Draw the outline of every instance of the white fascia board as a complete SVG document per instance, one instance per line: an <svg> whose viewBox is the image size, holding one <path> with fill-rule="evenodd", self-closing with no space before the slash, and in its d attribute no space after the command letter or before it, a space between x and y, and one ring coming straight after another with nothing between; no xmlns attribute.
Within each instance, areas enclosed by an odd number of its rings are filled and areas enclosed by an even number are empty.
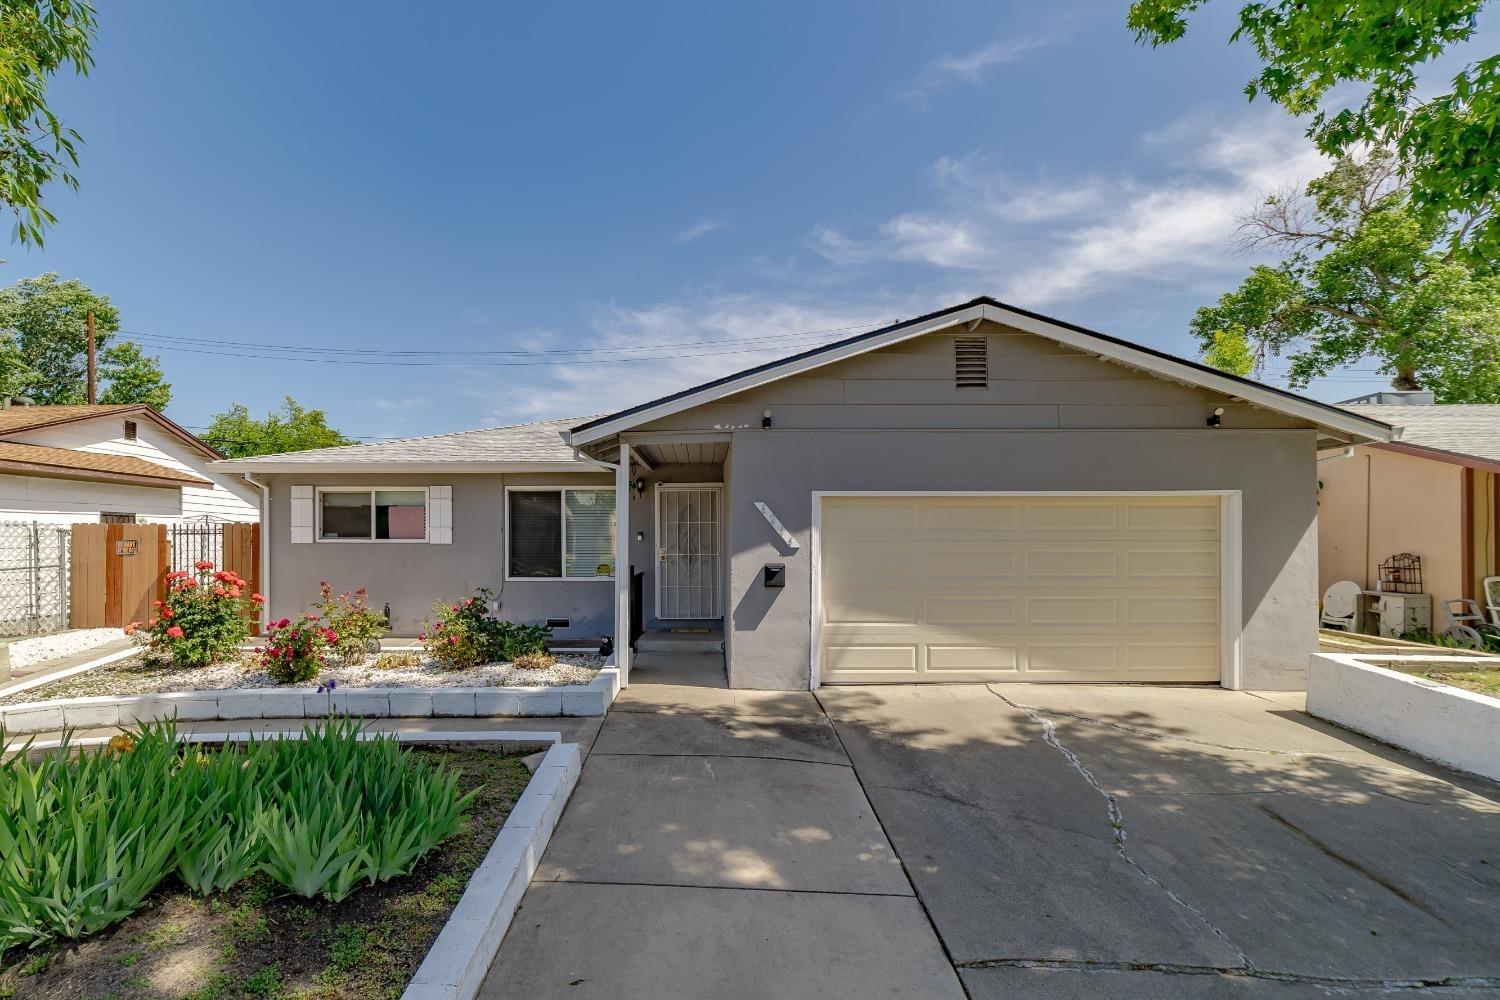
<svg viewBox="0 0 1500 1000"><path fill-rule="evenodd" d="M1031 317L984 304L987 319L1050 339L1083 352L1102 356L1163 377L1191 383L1229 396L1238 397L1255 405L1373 441L1391 441L1396 435L1396 429L1377 421L1341 411L1332 411L1314 402L1279 393L1111 341L1104 340Z"/></svg>
<svg viewBox="0 0 1500 1000"><path fill-rule="evenodd" d="M1192 384L1368 441L1391 441L1397 432L1386 424L1265 388L1097 336L986 303L978 304L917 324L750 373L580 431L568 432L564 437L576 448L610 437L646 423L737 393L941 330L986 319L1046 338L1085 353L1106 358L1162 377Z"/></svg>
<svg viewBox="0 0 1500 1000"><path fill-rule="evenodd" d="M569 432L566 437L573 446L581 446L612 436L633 427L707 403L731 394L751 389L936 331L984 318L984 305L975 305L968 308L941 316L924 323L893 330L882 336L863 340L745 375L724 383L707 387L661 404L579 432Z"/></svg>
<svg viewBox="0 0 1500 1000"><path fill-rule="evenodd" d="M586 463L569 461L549 462L414 462L282 461L263 461L226 460L210 463L212 467L228 473L244 472L259 473L327 473L350 474L373 473L387 474L406 473L416 474L431 473L597 473L599 469Z"/></svg>

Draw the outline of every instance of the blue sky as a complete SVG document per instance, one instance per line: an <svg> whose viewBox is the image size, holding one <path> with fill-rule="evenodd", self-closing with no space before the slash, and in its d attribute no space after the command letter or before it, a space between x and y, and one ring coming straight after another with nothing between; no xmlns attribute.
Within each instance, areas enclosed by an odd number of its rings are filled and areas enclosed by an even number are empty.
<svg viewBox="0 0 1500 1000"><path fill-rule="evenodd" d="M1227 45L1234 5L1209 5L1183 42L1153 52L1132 42L1122 2L636 4L150 3L104 5L95 73L55 84L54 108L85 136L80 192L51 195L60 222L42 251L10 247L0 281L53 270L108 293L175 384L171 416L195 428L233 401L263 412L286 394L325 410L343 431L367 437L417 434L610 410L839 335L828 331L893 321L983 293L1183 355L1194 350L1185 325L1193 310L1234 284L1250 262L1229 250L1233 219L1270 188L1310 178L1320 164L1294 122L1240 92L1256 68L1246 47ZM1384 384L1369 364L1312 392L1336 400ZM646 354L636 363L537 364L564 354L395 355L337 352L568 352L591 362ZM295 357L405 363L329 365Z"/></svg>

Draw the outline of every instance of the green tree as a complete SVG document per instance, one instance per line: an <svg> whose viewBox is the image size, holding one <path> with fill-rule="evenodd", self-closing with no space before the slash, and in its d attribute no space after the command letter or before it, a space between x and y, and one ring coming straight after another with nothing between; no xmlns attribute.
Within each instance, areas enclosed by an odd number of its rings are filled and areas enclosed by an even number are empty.
<svg viewBox="0 0 1500 1000"><path fill-rule="evenodd" d="M91 52L97 25L93 6L77 0L0 0L0 201L16 216L13 238L24 244L42 245L46 228L55 223L55 215L43 206L43 189L54 180L76 190L79 182L71 170L78 165L77 145L82 141L77 132L63 125L47 104L47 80L68 67L83 75L94 65Z"/></svg>
<svg viewBox="0 0 1500 1000"><path fill-rule="evenodd" d="M305 408L288 395L279 410L271 410L263 421L251 417L245 405L236 403L226 412L215 415L202 438L229 458L235 458L353 444L357 443L328 425L325 411Z"/></svg>
<svg viewBox="0 0 1500 1000"><path fill-rule="evenodd" d="M1250 99L1263 95L1297 116L1311 115L1308 133L1326 155L1337 158L1370 147L1394 149L1409 181L1412 207L1439 217L1457 214L1469 218L1472 226L1448 233L1453 240L1471 239L1490 258L1500 249L1500 222L1493 215L1500 192L1500 158L1494 154L1500 135L1500 54L1477 59L1465 65L1447 85L1420 77L1421 68L1453 46L1473 37L1482 0L1282 0L1244 2L1231 41L1248 40L1256 50L1263 69L1244 89ZM1183 37L1189 19L1207 0L1135 0L1126 20L1138 40L1157 47Z"/></svg>
<svg viewBox="0 0 1500 1000"><path fill-rule="evenodd" d="M145 355L137 344L129 342L112 343L121 323L119 313L106 296L97 294L75 279L61 280L54 273L21 280L0 291L0 340L8 344L13 359L27 370L14 370L0 352L0 366L11 367L9 377L2 378L18 393L43 404L73 404L86 402L86 317L91 310L95 315L98 374L101 386L100 403L144 403L163 410L171 399L171 386L165 380L157 358Z"/></svg>
<svg viewBox="0 0 1500 1000"><path fill-rule="evenodd" d="M1290 358L1289 383L1296 387L1365 358L1374 359L1398 389L1429 389L1442 402L1500 402L1500 275L1454 248L1451 235L1470 220L1442 220L1414 207L1391 154L1378 152L1360 157L1346 157L1300 192L1274 194L1241 222L1240 241L1244 250L1276 250L1284 256L1280 264L1255 266L1239 287L1196 313L1191 325L1207 360L1233 372L1245 359L1232 347L1237 339L1255 366L1268 355Z"/></svg>

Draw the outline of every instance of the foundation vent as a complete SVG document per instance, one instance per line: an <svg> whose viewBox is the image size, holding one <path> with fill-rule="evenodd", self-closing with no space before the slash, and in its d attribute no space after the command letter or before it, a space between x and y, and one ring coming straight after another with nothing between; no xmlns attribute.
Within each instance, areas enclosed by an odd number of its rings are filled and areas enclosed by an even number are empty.
<svg viewBox="0 0 1500 1000"><path fill-rule="evenodd" d="M963 337L956 337L954 343L955 377L955 387L959 389L986 389L988 385L988 369L987 338L983 336Z"/></svg>

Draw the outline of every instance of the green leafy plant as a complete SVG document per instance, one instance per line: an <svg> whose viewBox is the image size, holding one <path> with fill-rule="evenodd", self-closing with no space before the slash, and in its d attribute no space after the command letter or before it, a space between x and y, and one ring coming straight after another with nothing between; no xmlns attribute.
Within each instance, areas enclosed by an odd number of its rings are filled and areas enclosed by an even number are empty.
<svg viewBox="0 0 1500 1000"><path fill-rule="evenodd" d="M461 669L488 662L513 661L526 654L545 652L552 635L549 627L514 623L496 618L489 613L488 602L492 593L481 587L475 595L453 604L438 602L433 605L434 619L424 623L420 637L429 655L450 668Z"/></svg>
<svg viewBox="0 0 1500 1000"><path fill-rule="evenodd" d="M167 597L152 602L157 614L146 622L132 622L125 627L125 634L139 637L148 647L179 665L193 667L204 666L234 657L238 646L249 634L248 609L265 601L261 594L248 592L248 583L232 571L215 571L213 562L199 560L192 571L176 571L166 575Z"/></svg>
<svg viewBox="0 0 1500 1000"><path fill-rule="evenodd" d="M304 612L295 621L284 617L268 624L265 645L256 649L261 665L272 679L282 684L302 683L311 680L319 674L327 664L328 651L335 646L339 639L338 633L321 621L317 614Z"/></svg>
<svg viewBox="0 0 1500 1000"><path fill-rule="evenodd" d="M356 661L366 653L378 649L378 640L387 631L388 625L383 614L368 607L368 591L363 586L353 591L335 594L329 582L325 580L320 582L320 607L323 619L337 635L337 640L332 643L333 652L347 662Z"/></svg>
<svg viewBox="0 0 1500 1000"><path fill-rule="evenodd" d="M77 753L68 744L49 754L32 755L29 745L5 747L6 758L0 765L0 949L87 937L133 913L172 874L201 894L221 891L260 871L296 895L343 899L360 886L409 873L427 853L458 830L476 791L461 796L455 774L421 760L389 738L365 739L357 720L338 719L306 729L301 740L273 739L238 747L181 746L173 723L146 725L102 750Z"/></svg>

